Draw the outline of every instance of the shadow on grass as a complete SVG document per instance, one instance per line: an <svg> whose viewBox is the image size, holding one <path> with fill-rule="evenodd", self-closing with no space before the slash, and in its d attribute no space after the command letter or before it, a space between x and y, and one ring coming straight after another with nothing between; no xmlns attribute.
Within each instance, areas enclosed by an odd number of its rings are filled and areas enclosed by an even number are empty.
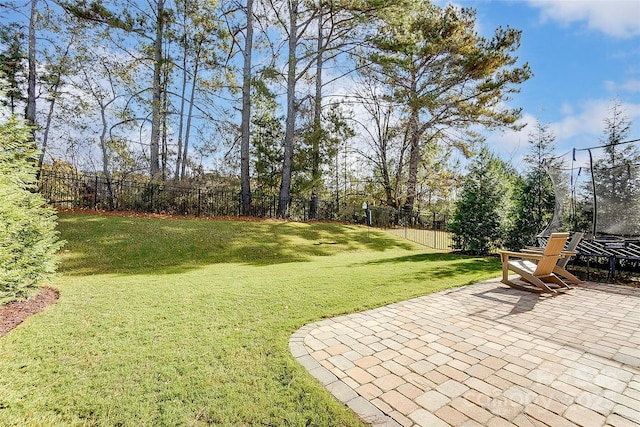
<svg viewBox="0 0 640 427"><path fill-rule="evenodd" d="M121 217L80 214L59 214L59 229L61 238L67 242L61 254L61 263L58 270L68 275L107 274L155 274L178 273L216 263L240 263L260 266L283 263L308 261L312 256L330 256L341 252L361 249L383 251L393 248L413 248L412 244L393 238L385 233L373 231L359 226L317 223L220 221Z"/></svg>
<svg viewBox="0 0 640 427"><path fill-rule="evenodd" d="M415 273L413 277L419 280L439 279L461 275L466 275L471 278L469 283L473 283L479 275L485 274L493 270L499 272L501 267L500 260L496 257L474 257L470 256L446 253L423 253L419 254L391 258L387 258L369 262L370 265L409 263L424 263L426 268ZM438 268L434 270L431 266L434 262L438 262Z"/></svg>
<svg viewBox="0 0 640 427"><path fill-rule="evenodd" d="M447 253L421 253L419 254L410 255L399 257L391 258L387 258L379 260L369 262L368 264L390 264L410 262L420 262L441 261L458 260L462 258L477 259L479 258L474 258L468 257Z"/></svg>

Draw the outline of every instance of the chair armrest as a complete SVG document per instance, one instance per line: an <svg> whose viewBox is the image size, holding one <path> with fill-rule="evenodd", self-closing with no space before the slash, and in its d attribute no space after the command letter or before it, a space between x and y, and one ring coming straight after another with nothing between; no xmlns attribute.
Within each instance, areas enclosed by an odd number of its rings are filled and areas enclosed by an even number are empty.
<svg viewBox="0 0 640 427"><path fill-rule="evenodd" d="M544 248L523 248L522 250L521 248L521 253L532 254L541 254L542 256ZM577 253L576 251L562 251L559 256L561 258L569 258L574 256L578 254ZM531 257L526 257L529 258Z"/></svg>
<svg viewBox="0 0 640 427"><path fill-rule="evenodd" d="M539 252L522 252L504 251L500 251L501 257L504 261L504 259L508 259L510 257L514 257L530 259L539 260L544 258L543 254Z"/></svg>

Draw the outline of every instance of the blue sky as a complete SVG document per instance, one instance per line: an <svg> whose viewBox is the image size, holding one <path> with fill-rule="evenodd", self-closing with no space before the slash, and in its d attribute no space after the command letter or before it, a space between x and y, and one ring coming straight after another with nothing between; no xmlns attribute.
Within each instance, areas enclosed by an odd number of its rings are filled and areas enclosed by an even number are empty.
<svg viewBox="0 0 640 427"><path fill-rule="evenodd" d="M551 1L533 0L482 0L478 1L458 0L456 4L477 9L478 32L489 37L498 26L508 26L522 30L522 40L518 55L521 62L528 62L535 75L522 86L521 93L515 95L509 105L523 107L523 121L530 124L521 132L494 132L488 136L488 142L493 151L516 165L527 148L528 135L537 120L548 126L556 137L556 147L559 154L573 149L597 146L603 133L604 119L609 116L614 99L620 102L625 113L633 123L630 139L640 138L640 0L555 0Z"/></svg>

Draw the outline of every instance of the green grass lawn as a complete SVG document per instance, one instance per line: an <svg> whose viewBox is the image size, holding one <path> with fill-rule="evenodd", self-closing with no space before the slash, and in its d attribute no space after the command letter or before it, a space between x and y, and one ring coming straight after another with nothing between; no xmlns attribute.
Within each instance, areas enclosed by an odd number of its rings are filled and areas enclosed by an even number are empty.
<svg viewBox="0 0 640 427"><path fill-rule="evenodd" d="M66 244L61 255L60 273L51 285L60 290L60 300L0 339L0 425L35 426L196 426L200 425L329 426L361 426L357 417L335 399L293 359L288 350L289 336L302 325L324 318L351 313L499 275L499 260L470 258L429 252L391 235L357 226L312 223L203 221L60 214L59 229Z"/></svg>

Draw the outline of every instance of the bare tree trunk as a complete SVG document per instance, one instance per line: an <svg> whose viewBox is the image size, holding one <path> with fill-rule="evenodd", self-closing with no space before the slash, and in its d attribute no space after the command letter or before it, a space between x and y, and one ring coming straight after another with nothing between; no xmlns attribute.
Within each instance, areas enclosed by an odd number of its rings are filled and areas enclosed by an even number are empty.
<svg viewBox="0 0 640 427"><path fill-rule="evenodd" d="M311 170L312 188L309 217L316 220L318 216L318 189L321 180L320 171L320 141L322 134L321 124L322 114L322 74L324 62L323 59L323 21L324 13L322 8L322 4L319 5L317 36L316 78L315 85L314 110L312 146L312 166Z"/></svg>
<svg viewBox="0 0 640 427"><path fill-rule="evenodd" d="M376 119L377 131L377 138L379 142L379 152L380 159L379 163L381 171L382 181L385 193L386 201L387 205L394 208L398 208L397 193L397 178L395 189L392 185L389 158L390 132L390 119L392 112L390 106L384 110L380 104L375 110L378 116ZM398 160L398 164L397 169L401 171L402 167L404 150L401 150Z"/></svg>
<svg viewBox="0 0 640 427"><path fill-rule="evenodd" d="M187 58L188 52L186 40L183 47L183 74L181 95L180 102L180 113L177 146L177 156L174 177L174 182L178 181L180 177L180 173L182 158L182 153L184 117L184 112L186 101L185 97L186 93L187 77L188 74L187 69ZM186 19L186 1L185 3L185 21ZM186 31L186 24L185 29Z"/></svg>
<svg viewBox="0 0 640 427"><path fill-rule="evenodd" d="M150 152L150 173L152 178L158 178L160 173L160 164L159 153L161 119L162 99L161 95L162 87L161 83L162 67L163 26L164 22L164 0L158 0L157 6L156 29L156 33L154 41L154 66L152 88L152 118L151 129Z"/></svg>
<svg viewBox="0 0 640 427"><path fill-rule="evenodd" d="M381 163L380 161L383 187L385 192L386 201L387 205L395 207L395 201L393 195L393 189L391 185L391 180L390 175L386 150L381 152Z"/></svg>
<svg viewBox="0 0 640 427"><path fill-rule="evenodd" d="M416 188L418 167L420 162L420 143L419 120L417 112L412 112L409 125L410 131L409 135L410 139L410 147L409 170L407 181L407 195L404 208L407 213L411 213L413 210L414 204L416 197Z"/></svg>
<svg viewBox="0 0 640 427"><path fill-rule="evenodd" d="M112 188L112 183L109 168L108 148L107 143L106 135L108 130L108 124L106 114L107 107L110 103L110 102L105 105L100 102L102 129L100 136L100 145L102 156L103 172L107 185L109 205L110 209L113 209L114 205L114 200Z"/></svg>
<svg viewBox="0 0 640 427"><path fill-rule="evenodd" d="M51 101L49 107L49 111L47 115L46 124L43 133L42 144L39 157L36 180L39 180L41 174L48 142L48 138L58 93L61 83L61 71L58 70L53 84L51 96ZM73 43L73 39L70 39L66 47L64 54L60 60L60 65L66 62L68 54Z"/></svg>
<svg viewBox="0 0 640 427"><path fill-rule="evenodd" d="M25 118L31 126L35 126L36 123L36 40L37 7L37 0L31 0L31 5L29 29L28 54L28 73L27 96L27 102L25 114ZM35 144L35 127L32 130L32 137Z"/></svg>
<svg viewBox="0 0 640 427"><path fill-rule="evenodd" d="M192 89L189 102L189 107L187 115L187 121L186 126L182 159L182 166L180 178L183 181L186 177L186 170L188 155L189 140L190 138L191 121L193 116L193 108L196 90L201 52L202 46L199 44L196 49Z"/></svg>
<svg viewBox="0 0 640 427"><path fill-rule="evenodd" d="M251 108L251 75L252 55L253 33L253 0L247 0L246 5L246 30L245 39L243 73L242 103L241 138L241 188L242 210L243 215L249 215L251 208L250 166L250 130Z"/></svg>
<svg viewBox="0 0 640 427"><path fill-rule="evenodd" d="M38 162L38 166L37 171L36 180L39 180L41 175L44 161L45 154L48 142L48 137L55 106L58 90L60 82L60 77L59 74L56 78L56 81L53 88L52 98L51 102L49 106L49 111L47 115L46 124L44 130L42 144L40 151Z"/></svg>
<svg viewBox="0 0 640 427"><path fill-rule="evenodd" d="M167 169L168 147L168 126L167 122L168 100L167 92L168 76L168 72L165 67L163 74L162 91L162 123L161 166L161 172L162 180L165 181L167 177Z"/></svg>
<svg viewBox="0 0 640 427"><path fill-rule="evenodd" d="M284 146L284 155L281 184L279 195L278 216L284 218L289 217L290 199L290 193L292 174L293 142L295 130L296 108L295 92L296 84L296 70L297 66L296 49L298 40L297 35L298 29L297 25L298 5L298 0L291 0L289 7L289 36L288 45L289 51L287 81L287 111Z"/></svg>

